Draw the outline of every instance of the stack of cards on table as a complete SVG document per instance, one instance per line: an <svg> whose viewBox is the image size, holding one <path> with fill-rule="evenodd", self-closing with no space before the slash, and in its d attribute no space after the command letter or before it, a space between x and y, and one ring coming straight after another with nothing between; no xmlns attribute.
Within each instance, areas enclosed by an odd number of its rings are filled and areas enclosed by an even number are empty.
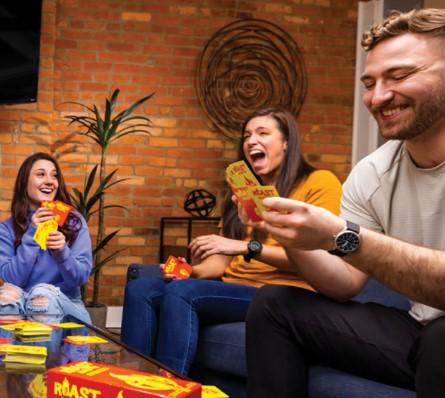
<svg viewBox="0 0 445 398"><path fill-rule="evenodd" d="M38 365L44 364L47 356L47 348L44 346L29 346L23 345L1 344L0 347L0 353L4 354L3 363L16 363Z"/></svg>
<svg viewBox="0 0 445 398"><path fill-rule="evenodd" d="M17 328L13 331L20 341L24 342L41 341L50 340L52 331L52 328L46 325L36 322L32 322L23 324Z"/></svg>
<svg viewBox="0 0 445 398"><path fill-rule="evenodd" d="M261 186L247 165L244 161L239 161L229 165L226 169L226 179L231 189L238 201L243 207L251 221L255 222L262 221L261 213L266 210L262 202L265 197L280 196L274 186Z"/></svg>
<svg viewBox="0 0 445 398"><path fill-rule="evenodd" d="M51 338L52 328L48 326L38 322L34 322L27 320L20 320L10 324L0 326L3 329L9 331L13 333L17 336L19 340L23 342L40 341L48 340Z"/></svg>
<svg viewBox="0 0 445 398"><path fill-rule="evenodd" d="M136 398L201 398L201 385L191 381L123 368L110 365L83 361L77 361L69 364L50 369L47 373L47 397L50 398L97 397Z"/></svg>
<svg viewBox="0 0 445 398"><path fill-rule="evenodd" d="M34 239L39 245L43 250L46 250L46 243L49 233L57 230L58 226L63 226L66 220L71 209L71 207L63 202L59 201L43 201L40 206L50 209L54 214L54 218L50 220L40 223L37 227L36 231L34 235Z"/></svg>
<svg viewBox="0 0 445 398"><path fill-rule="evenodd" d="M185 279L189 278L192 272L192 266L186 262L174 256L169 256L167 260L164 265L164 267L162 270L164 274L174 275L173 276L179 279Z"/></svg>
<svg viewBox="0 0 445 398"><path fill-rule="evenodd" d="M101 344L108 343L108 340L105 339L98 336L88 335L69 335L71 336L66 336L63 340L71 344L78 345L97 344Z"/></svg>

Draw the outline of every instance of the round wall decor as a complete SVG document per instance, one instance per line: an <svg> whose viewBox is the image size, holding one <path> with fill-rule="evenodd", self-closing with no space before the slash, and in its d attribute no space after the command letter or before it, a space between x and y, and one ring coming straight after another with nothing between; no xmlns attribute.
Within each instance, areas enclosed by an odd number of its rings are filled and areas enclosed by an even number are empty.
<svg viewBox="0 0 445 398"><path fill-rule="evenodd" d="M254 111L266 107L284 107L297 117L304 100L307 88L307 78L302 53L293 38L281 28L267 21L258 19L243 19L234 22L217 31L206 45L199 59L195 80L197 95L202 108L217 129L230 138L238 137L244 120Z"/></svg>

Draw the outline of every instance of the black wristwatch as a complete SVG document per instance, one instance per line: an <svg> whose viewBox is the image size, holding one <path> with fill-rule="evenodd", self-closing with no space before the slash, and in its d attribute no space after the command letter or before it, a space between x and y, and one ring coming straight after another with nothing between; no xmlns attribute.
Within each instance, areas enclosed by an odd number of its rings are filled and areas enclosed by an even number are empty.
<svg viewBox="0 0 445 398"><path fill-rule="evenodd" d="M258 254L261 253L263 247L262 243L256 240L250 240L247 245L248 251L248 253L243 256L245 261L248 262Z"/></svg>
<svg viewBox="0 0 445 398"><path fill-rule="evenodd" d="M355 251L359 248L360 244L360 236L359 234L360 230L360 226L352 222L346 220L346 227L336 235L333 236L335 247L335 249L329 251L329 253L337 256L342 257Z"/></svg>

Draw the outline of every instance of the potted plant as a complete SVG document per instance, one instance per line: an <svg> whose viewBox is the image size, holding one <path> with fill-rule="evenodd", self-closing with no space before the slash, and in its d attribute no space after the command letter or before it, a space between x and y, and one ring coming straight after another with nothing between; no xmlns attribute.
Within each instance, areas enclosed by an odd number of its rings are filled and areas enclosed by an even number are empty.
<svg viewBox="0 0 445 398"><path fill-rule="evenodd" d="M106 171L108 151L111 145L125 136L138 133L150 134L148 129L152 126L151 121L147 116L133 114L138 107L153 97L154 93L147 95L120 112L115 111L120 90L116 89L109 98L106 98L103 116L96 105L88 106L78 102L68 102L79 106L87 111L86 115L73 114L65 116L70 120L69 125L74 124L80 125L82 129L75 133L87 137L100 147L100 162L94 166L86 178L82 189L73 189L72 199L77 210L89 221L93 215L97 216L97 233L95 243L93 243L93 266L91 274L93 278L93 289L91 301L87 303L91 308L104 306L99 303L99 292L101 271L102 267L117 256L123 249L118 250L104 257L104 250L106 246L115 236L119 231L118 229L108 234L105 233L105 210L114 207L125 208L115 204L106 204L106 192L111 187L127 179L115 179L117 171L116 169L107 174Z"/></svg>

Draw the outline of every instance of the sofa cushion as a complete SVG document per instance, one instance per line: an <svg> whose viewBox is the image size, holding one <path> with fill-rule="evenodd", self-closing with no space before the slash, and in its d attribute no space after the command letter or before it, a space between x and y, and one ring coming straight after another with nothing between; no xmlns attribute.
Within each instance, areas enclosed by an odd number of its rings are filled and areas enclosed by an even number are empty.
<svg viewBox="0 0 445 398"><path fill-rule="evenodd" d="M310 367L309 386L309 397L312 398L400 398L416 398L416 392L376 382L347 373L325 367L317 366Z"/></svg>
<svg viewBox="0 0 445 398"><path fill-rule="evenodd" d="M234 322L232 323L226 323L207 326L200 329L200 333L197 354L194 362L199 366L239 376L246 376L245 341L245 322Z"/></svg>
<svg viewBox="0 0 445 398"><path fill-rule="evenodd" d="M410 308L410 304L407 298L399 293L387 287L373 278L370 278L367 283L363 289L354 299L355 300L361 302L372 302L382 304L388 306L394 307L403 310L407 310Z"/></svg>

